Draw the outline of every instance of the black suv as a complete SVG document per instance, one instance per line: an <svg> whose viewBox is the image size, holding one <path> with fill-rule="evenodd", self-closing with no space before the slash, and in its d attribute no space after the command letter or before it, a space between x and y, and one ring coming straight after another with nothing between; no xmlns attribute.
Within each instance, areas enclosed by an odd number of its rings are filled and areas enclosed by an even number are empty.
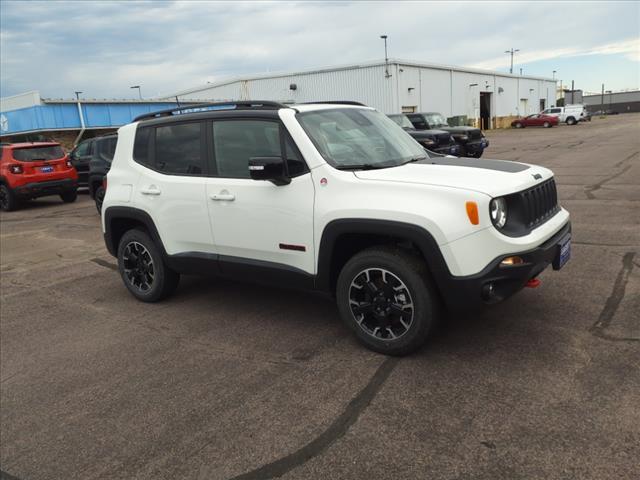
<svg viewBox="0 0 640 480"><path fill-rule="evenodd" d="M426 113L410 113L406 115L417 130L423 130L440 129L450 133L454 138L460 149L458 153L461 156L480 158L485 148L490 144L480 129L466 126L449 127L445 117L439 113L435 112L428 112Z"/></svg>
<svg viewBox="0 0 640 480"><path fill-rule="evenodd" d="M110 168L115 151L117 140L117 135L113 134L86 140L77 145L70 154L70 160L78 172L79 184L82 187L88 187L91 197L95 199L97 209L100 213L105 192L103 185L103 179Z"/></svg>
<svg viewBox="0 0 640 480"><path fill-rule="evenodd" d="M400 126L425 148L434 152L448 155L448 154L457 156L459 153L459 148L451 134L447 131L430 129L431 130L417 130L406 115L402 114L387 115L391 119Z"/></svg>

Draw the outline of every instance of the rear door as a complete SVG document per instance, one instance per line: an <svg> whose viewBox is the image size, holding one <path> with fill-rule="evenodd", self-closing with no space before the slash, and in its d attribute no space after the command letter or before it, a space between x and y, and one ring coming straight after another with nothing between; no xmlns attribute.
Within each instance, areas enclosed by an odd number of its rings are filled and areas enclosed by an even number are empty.
<svg viewBox="0 0 640 480"><path fill-rule="evenodd" d="M138 128L134 150L134 158L140 165L138 179L134 194L134 205L150 214L163 242L165 248L170 255L202 252L211 254L214 250L213 239L209 222L205 191L207 170L206 153L206 142L204 134L204 122L193 121L162 124L155 127Z"/></svg>

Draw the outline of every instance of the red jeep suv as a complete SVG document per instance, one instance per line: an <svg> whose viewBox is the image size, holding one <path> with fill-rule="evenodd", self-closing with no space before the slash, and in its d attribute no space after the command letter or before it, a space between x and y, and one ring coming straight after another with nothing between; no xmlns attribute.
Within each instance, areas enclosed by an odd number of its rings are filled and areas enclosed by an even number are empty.
<svg viewBox="0 0 640 480"><path fill-rule="evenodd" d="M6 211L15 210L20 200L26 200L49 195L59 195L64 202L74 202L77 197L78 175L59 143L50 142L35 142L29 143L0 144L0 208Z"/></svg>

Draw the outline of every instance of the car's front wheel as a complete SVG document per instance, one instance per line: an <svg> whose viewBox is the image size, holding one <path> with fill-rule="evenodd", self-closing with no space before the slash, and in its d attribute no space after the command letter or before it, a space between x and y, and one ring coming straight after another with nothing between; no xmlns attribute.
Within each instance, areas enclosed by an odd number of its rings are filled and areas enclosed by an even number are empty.
<svg viewBox="0 0 640 480"><path fill-rule="evenodd" d="M4 184L0 184L0 208L4 211L11 211L16 209L18 205L18 200L12 190L8 186Z"/></svg>
<svg viewBox="0 0 640 480"><path fill-rule="evenodd" d="M440 310L439 299L431 283L426 264L421 258L397 248L387 247L375 247L363 251L352 257L343 268L338 278L336 296L339 311L343 320L361 342L372 350L389 355L403 355L411 353L424 344L432 328L438 319Z"/></svg>
<svg viewBox="0 0 640 480"><path fill-rule="evenodd" d="M120 240L117 253L118 259L118 268L123 281L128 290L138 299L145 302L156 302L168 296L175 291L179 282L180 275L168 267L164 262L159 249L147 233L139 229L133 229L126 232Z"/></svg>

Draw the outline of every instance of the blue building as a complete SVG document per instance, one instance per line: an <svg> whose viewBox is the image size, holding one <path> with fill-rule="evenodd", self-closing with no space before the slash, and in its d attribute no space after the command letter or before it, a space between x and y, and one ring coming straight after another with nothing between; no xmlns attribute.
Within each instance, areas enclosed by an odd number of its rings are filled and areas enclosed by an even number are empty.
<svg viewBox="0 0 640 480"><path fill-rule="evenodd" d="M0 98L0 140L7 142L49 140L58 141L68 149L83 138L88 138L113 131L139 115L176 106L176 102L152 100L80 99L42 99L36 90L15 96Z"/></svg>

